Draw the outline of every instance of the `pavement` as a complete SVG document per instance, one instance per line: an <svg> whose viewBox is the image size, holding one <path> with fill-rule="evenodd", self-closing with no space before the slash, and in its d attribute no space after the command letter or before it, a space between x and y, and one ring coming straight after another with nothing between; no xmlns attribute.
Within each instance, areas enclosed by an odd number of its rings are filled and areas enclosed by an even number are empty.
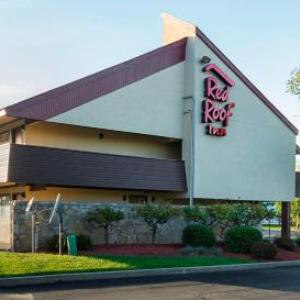
<svg viewBox="0 0 300 300"><path fill-rule="evenodd" d="M116 279L96 280L71 283L61 283L46 285L20 287L8 289L0 289L0 300L20 300L40 300L44 299L55 300L82 299L87 300L91 299L112 300L180 300L208 300L220 299L224 300L247 299L251 300L256 299L260 300L265 299L300 299L300 266L292 266L272 269L243 270L185 274L178 275Z"/></svg>

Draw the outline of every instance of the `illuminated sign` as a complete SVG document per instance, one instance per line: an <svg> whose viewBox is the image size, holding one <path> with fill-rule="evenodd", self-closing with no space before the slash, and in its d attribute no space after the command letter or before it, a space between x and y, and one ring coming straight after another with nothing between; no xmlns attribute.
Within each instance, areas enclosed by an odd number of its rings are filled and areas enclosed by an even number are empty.
<svg viewBox="0 0 300 300"><path fill-rule="evenodd" d="M222 137L227 135L227 128L230 119L233 115L232 111L236 104L232 102L227 102L230 94L230 90L236 83L230 78L218 67L214 64L208 64L204 69L205 72L211 72L216 76L208 76L205 80L205 86L204 95L205 99L202 104L202 123L206 123L206 134L211 135ZM221 124L218 126L214 126L209 123L217 123ZM220 84L220 79L222 84Z"/></svg>

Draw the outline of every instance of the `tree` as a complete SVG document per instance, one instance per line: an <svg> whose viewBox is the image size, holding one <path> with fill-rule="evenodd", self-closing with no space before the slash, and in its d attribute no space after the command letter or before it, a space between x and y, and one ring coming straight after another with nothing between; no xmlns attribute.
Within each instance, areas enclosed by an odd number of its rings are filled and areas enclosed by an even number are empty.
<svg viewBox="0 0 300 300"><path fill-rule="evenodd" d="M300 67L296 68L291 72L291 78L288 80L287 85L287 91L293 95L299 95L300 97Z"/></svg>
<svg viewBox="0 0 300 300"><path fill-rule="evenodd" d="M119 222L120 221L124 219L124 215L122 211L118 210L115 210L109 207L104 207L106 208L98 208L94 210L87 213L87 217L86 218L88 222L93 224L100 228L103 228L105 232L105 244L108 245L109 243L109 233L113 223Z"/></svg>
<svg viewBox="0 0 300 300"><path fill-rule="evenodd" d="M152 231L152 243L154 244L156 240L156 237L158 226L159 225L167 223L170 219L178 214L177 210L169 205L153 204L147 204L143 206L137 206L135 207L135 211L137 216L143 218L144 220L151 229Z"/></svg>
<svg viewBox="0 0 300 300"><path fill-rule="evenodd" d="M268 222L268 229L269 241L271 238L271 221L277 216L276 205L275 207L274 203L266 203L265 206L266 210L266 214L265 218Z"/></svg>
<svg viewBox="0 0 300 300"><path fill-rule="evenodd" d="M190 207L185 207L183 211L183 215L185 220L188 222L199 223L206 224L208 215L207 214L206 210L199 206L194 206Z"/></svg>
<svg viewBox="0 0 300 300"><path fill-rule="evenodd" d="M300 228L300 198L295 198L291 203L291 212L292 222L294 226L298 229Z"/></svg>

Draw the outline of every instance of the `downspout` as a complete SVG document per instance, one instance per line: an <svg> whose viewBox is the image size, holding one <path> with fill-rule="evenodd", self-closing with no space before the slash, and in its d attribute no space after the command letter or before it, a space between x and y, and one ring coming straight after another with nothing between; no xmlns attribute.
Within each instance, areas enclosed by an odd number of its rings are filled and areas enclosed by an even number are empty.
<svg viewBox="0 0 300 300"><path fill-rule="evenodd" d="M192 96L182 98L185 100L187 99L191 99L191 108L189 109L184 110L184 113L190 115L190 124L191 124L189 132L189 138L190 136L189 145L189 168L188 179L189 177L188 186L189 205L191 208L194 204L194 136L195 132L194 125L194 100Z"/></svg>

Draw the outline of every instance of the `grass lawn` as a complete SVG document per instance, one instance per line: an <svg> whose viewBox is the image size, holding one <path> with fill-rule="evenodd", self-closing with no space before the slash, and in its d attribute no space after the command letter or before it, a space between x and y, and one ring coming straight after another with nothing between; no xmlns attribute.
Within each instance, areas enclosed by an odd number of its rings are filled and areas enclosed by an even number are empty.
<svg viewBox="0 0 300 300"><path fill-rule="evenodd" d="M277 225L271 224L270 227L271 230L277 231L281 231L281 225ZM265 223L262 227L262 229L268 231L269 229L269 225L265 225ZM295 228L297 227L291 226L291 230L295 232L299 232L299 229Z"/></svg>
<svg viewBox="0 0 300 300"><path fill-rule="evenodd" d="M65 255L61 256L50 254L28 254L18 253L0 252L0 277L6 277L30 275L62 273L84 272L116 270L137 269L164 268L179 267L206 266L223 265L248 263L252 260L224 257L180 257L134 256L82 256L74 257Z"/></svg>

